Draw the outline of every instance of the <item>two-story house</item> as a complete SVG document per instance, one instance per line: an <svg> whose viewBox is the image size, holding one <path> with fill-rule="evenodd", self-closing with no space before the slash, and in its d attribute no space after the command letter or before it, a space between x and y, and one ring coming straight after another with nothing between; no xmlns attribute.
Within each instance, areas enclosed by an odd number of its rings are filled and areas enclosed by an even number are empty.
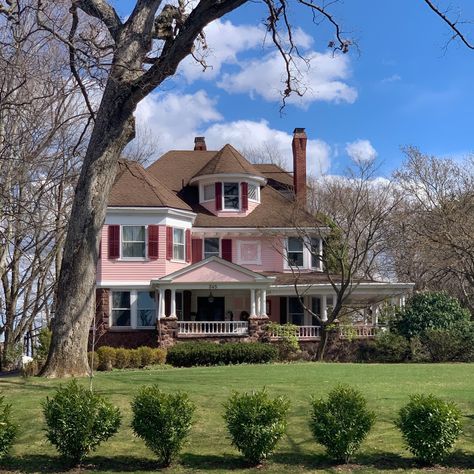
<svg viewBox="0 0 474 474"><path fill-rule="evenodd" d="M229 144L217 151L207 151L204 137L195 138L194 150L169 151L146 169L134 162L121 162L109 199L97 271L97 319L105 330L100 343L117 346L132 347L159 344L161 328L157 321L177 319L175 337L211 336L247 336L251 318L269 319L281 323L289 322L300 326L300 337L317 337L317 324L309 312L305 312L295 290L292 268L298 268L298 285L305 294L305 304L324 319L334 297L334 291L323 270L318 254L323 251L320 236L324 231L305 210L306 189L306 134L303 128L296 128L292 142L294 170L290 174L274 164L252 164ZM351 297L367 304L378 303L384 298L398 298L399 302L413 285L373 282L360 282ZM304 241L295 227L296 208L299 229L307 226L311 241Z"/></svg>

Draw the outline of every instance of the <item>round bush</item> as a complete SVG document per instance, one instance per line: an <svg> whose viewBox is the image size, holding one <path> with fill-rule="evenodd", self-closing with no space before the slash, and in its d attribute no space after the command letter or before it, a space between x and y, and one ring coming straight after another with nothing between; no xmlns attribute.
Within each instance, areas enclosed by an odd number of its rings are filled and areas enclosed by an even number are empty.
<svg viewBox="0 0 474 474"><path fill-rule="evenodd" d="M155 356L153 348L145 346L142 346L137 349L140 355L141 362L140 363L140 367L145 367L153 364L155 359Z"/></svg>
<svg viewBox="0 0 474 474"><path fill-rule="evenodd" d="M153 352L154 357L153 362L155 364L161 365L165 364L166 360L166 356L167 354L165 349L157 348L158 349L154 349Z"/></svg>
<svg viewBox="0 0 474 474"><path fill-rule="evenodd" d="M408 300L404 308L399 311L395 317L390 320L390 326L391 330L409 339L416 336L423 336L427 329L448 329L454 324L460 321L467 321L471 318L469 312L460 305L459 301L443 292L425 292L415 294Z"/></svg>
<svg viewBox="0 0 474 474"><path fill-rule="evenodd" d="M136 435L142 439L148 448L156 454L162 466L169 466L181 450L190 432L195 406L189 399L188 395L184 393L176 393L168 394L161 391L157 385L142 387L131 403L133 415L132 427Z"/></svg>
<svg viewBox="0 0 474 474"><path fill-rule="evenodd" d="M264 389L256 392L240 394L236 391L224 405L225 411L224 418L233 443L249 462L253 464L258 464L268 457L274 450L277 443L285 433L287 424L287 414L289 407L289 400L285 397L270 398L265 389Z"/></svg>
<svg viewBox="0 0 474 474"><path fill-rule="evenodd" d="M373 340L369 341L368 356L369 360L380 362L393 362L393 363L406 361L410 355L410 342L403 336L389 332L383 332L375 337Z"/></svg>
<svg viewBox="0 0 474 474"><path fill-rule="evenodd" d="M5 403L4 396L0 396L0 460L6 457L12 445L16 435L17 429L16 425L12 423L11 416L11 405Z"/></svg>
<svg viewBox="0 0 474 474"><path fill-rule="evenodd" d="M130 361L130 350L123 348L117 348L115 354L115 367L119 369L124 369L129 367Z"/></svg>
<svg viewBox="0 0 474 474"><path fill-rule="evenodd" d="M79 385L74 379L65 386L60 386L52 398L47 397L43 404L43 412L47 426L46 433L47 438L67 460L75 464L81 462L86 455L112 436L118 431L121 420L121 416L119 410L102 397Z"/></svg>
<svg viewBox="0 0 474 474"><path fill-rule="evenodd" d="M461 432L461 413L454 403L444 401L433 395L416 394L411 396L408 404L400 409L395 425L401 430L403 438L410 452L423 462L433 464L443 460L451 449Z"/></svg>
<svg viewBox="0 0 474 474"><path fill-rule="evenodd" d="M337 461L349 462L350 458L355 454L373 426L375 419L375 414L367 409L365 399L360 392L348 386L340 385L329 392L327 399L318 399L312 398L312 410L310 426L316 441L324 446L329 456Z"/></svg>
<svg viewBox="0 0 474 474"><path fill-rule="evenodd" d="M115 366L116 360L116 353L117 349L112 347L104 346L99 347L96 353L99 361L98 366L98 370L104 371L108 371L112 370Z"/></svg>

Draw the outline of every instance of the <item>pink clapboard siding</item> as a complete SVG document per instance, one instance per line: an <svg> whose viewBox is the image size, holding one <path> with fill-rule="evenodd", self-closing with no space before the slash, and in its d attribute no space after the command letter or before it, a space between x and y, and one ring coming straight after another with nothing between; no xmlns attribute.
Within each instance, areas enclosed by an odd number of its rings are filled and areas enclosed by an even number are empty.
<svg viewBox="0 0 474 474"><path fill-rule="evenodd" d="M219 217L244 217L250 214L259 204L259 203L252 201L248 201L248 209L245 211L240 211L240 212L220 210L221 211L216 211L215 201L207 201L200 204L215 215Z"/></svg>
<svg viewBox="0 0 474 474"><path fill-rule="evenodd" d="M110 260L108 254L108 226L104 225L102 230L101 253L100 261L97 268L97 281L112 281L117 282L124 281L129 282L134 281L141 282L160 277L190 265L186 263L176 262L166 260L166 226L159 226L159 247L158 258L153 260L134 260L130 261L124 260Z"/></svg>
<svg viewBox="0 0 474 474"><path fill-rule="evenodd" d="M250 237L246 238L233 237L232 240L232 248L233 262L239 264L248 269L258 272L266 271L283 272L283 260L281 239L277 238L258 237L254 238ZM246 241L251 242L256 241L260 242L261 252L261 265L242 263L238 260L238 241Z"/></svg>

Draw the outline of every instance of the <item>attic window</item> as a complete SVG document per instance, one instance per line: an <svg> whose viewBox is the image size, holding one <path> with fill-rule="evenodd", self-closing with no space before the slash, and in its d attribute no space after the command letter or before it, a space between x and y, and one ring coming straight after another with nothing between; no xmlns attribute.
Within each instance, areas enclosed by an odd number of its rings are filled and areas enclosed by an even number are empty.
<svg viewBox="0 0 474 474"><path fill-rule="evenodd" d="M212 184L204 185L204 193L203 191L204 197L204 201L210 201L215 199L215 185L214 183Z"/></svg>
<svg viewBox="0 0 474 474"><path fill-rule="evenodd" d="M223 183L223 187L224 189L223 193L224 209L229 210L239 210L240 206L239 199L239 183Z"/></svg>
<svg viewBox="0 0 474 474"><path fill-rule="evenodd" d="M248 199L253 201L257 201L258 203L259 199L258 192L259 188L257 185L253 184L248 184Z"/></svg>

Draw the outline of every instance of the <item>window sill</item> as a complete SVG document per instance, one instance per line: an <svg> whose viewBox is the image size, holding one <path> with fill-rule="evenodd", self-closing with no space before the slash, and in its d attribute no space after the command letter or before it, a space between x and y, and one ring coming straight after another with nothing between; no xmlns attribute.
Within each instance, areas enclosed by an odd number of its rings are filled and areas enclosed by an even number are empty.
<svg viewBox="0 0 474 474"><path fill-rule="evenodd" d="M169 262L175 263L179 263L184 264L189 263L184 260L172 259L168 261L171 261Z"/></svg>
<svg viewBox="0 0 474 474"><path fill-rule="evenodd" d="M262 264L262 262L260 261L244 261L238 260L236 263L240 265L256 265L261 266Z"/></svg>
<svg viewBox="0 0 474 474"><path fill-rule="evenodd" d="M135 332L143 330L155 330L156 328L155 326L143 327L134 327L136 328L129 326L110 326L108 330L111 332Z"/></svg>
<svg viewBox="0 0 474 474"><path fill-rule="evenodd" d="M115 259L116 261L125 262L147 262L151 260L149 258L141 257L121 257L123 258Z"/></svg>

